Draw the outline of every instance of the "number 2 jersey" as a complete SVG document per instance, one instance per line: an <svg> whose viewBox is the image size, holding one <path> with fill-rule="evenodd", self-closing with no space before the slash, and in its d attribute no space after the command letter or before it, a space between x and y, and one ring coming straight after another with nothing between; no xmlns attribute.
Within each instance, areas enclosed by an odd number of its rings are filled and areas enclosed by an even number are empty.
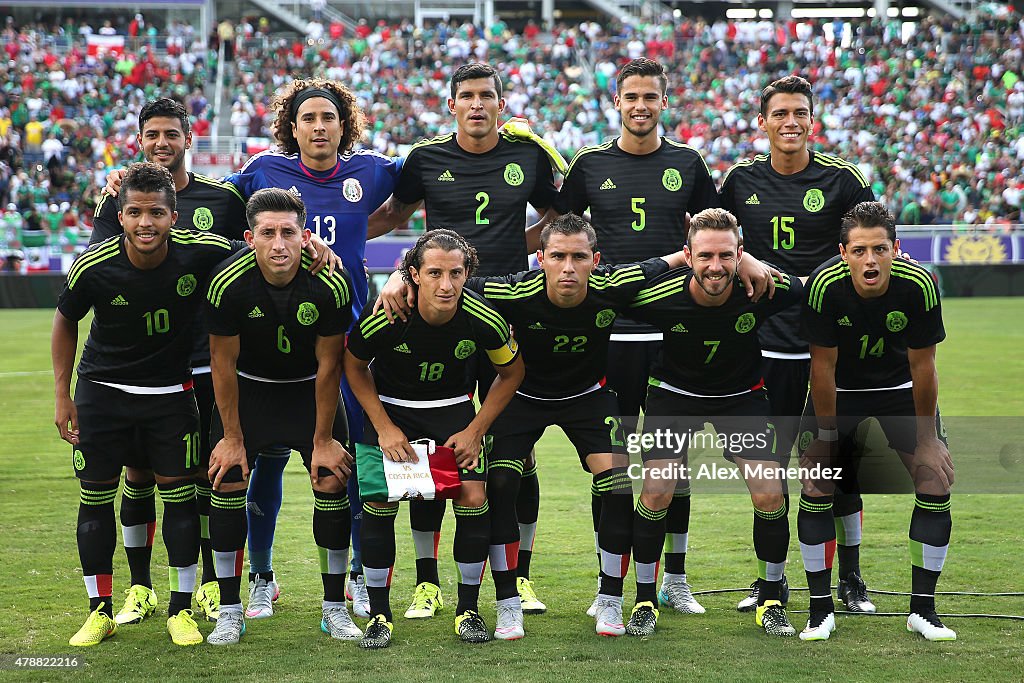
<svg viewBox="0 0 1024 683"><path fill-rule="evenodd" d="M483 352L494 366L503 366L512 363L519 355L518 347L510 332L508 324L488 302L474 292L464 289L454 316L446 324L435 326L426 322L414 307L406 322L399 319L389 323L383 309L374 315L372 303L367 305L358 323L354 326L347 340L347 351L360 360L371 361L370 368L382 402L423 401L461 402L467 400L476 382L475 374L469 373L477 361L476 354Z"/></svg>
<svg viewBox="0 0 1024 683"><path fill-rule="evenodd" d="M759 259L770 261L793 276L806 276L824 261L837 254L842 216L860 202L875 200L869 184L857 166L831 155L811 151L808 166L795 174L783 175L772 169L770 155L759 155L732 166L722 182L721 204L736 217L742 230L744 249ZM764 351L807 356L807 344L799 335L800 314L797 306L768 321L759 332Z"/></svg>
<svg viewBox="0 0 1024 683"><path fill-rule="evenodd" d="M260 189L274 187L289 190L302 199L307 212L306 228L319 237L341 258L352 284L352 301L353 317L358 316L366 302L368 287L363 261L369 216L392 194L402 162L366 149L340 154L336 165L327 171L315 171L302 164L298 154L287 154L274 150L267 150L254 156L237 172L223 179L235 185L246 198Z"/></svg>
<svg viewBox="0 0 1024 683"><path fill-rule="evenodd" d="M801 335L813 345L838 349L835 379L837 390L873 390L906 388L912 386L907 350L925 348L941 342L945 337L938 292L929 272L922 267L899 258L894 259L888 289L880 297L864 298L856 293L848 265L838 256L822 264L808 280L805 304L802 309Z"/></svg>
<svg viewBox="0 0 1024 683"><path fill-rule="evenodd" d="M665 333L662 348L652 368L651 384L677 393L705 397L733 396L759 389L763 384L761 369L761 351L757 331L770 317L802 300L802 286L799 279L784 275L777 280L774 298L764 296L756 302L750 301L741 283L735 279L729 296L721 306L704 306L695 301L689 290L693 272L688 268L679 268L666 273L652 282L638 294L629 309L631 317L653 325Z"/></svg>
<svg viewBox="0 0 1024 683"><path fill-rule="evenodd" d="M79 376L97 382L139 387L163 387L188 384L191 380L189 359L192 349L193 322L202 304L211 273L216 266L244 243L235 243L216 235L171 228L166 258L158 267L146 270L136 268L130 261L126 252L124 234L116 235L91 246L79 256L69 270L66 285L58 300L57 310L69 320L80 321L92 307L95 315L78 367Z"/></svg>
<svg viewBox="0 0 1024 683"><path fill-rule="evenodd" d="M668 264L659 257L639 263L616 266L599 265L589 276L586 298L578 306L563 308L552 303L545 289L546 278L543 270L537 269L501 277L471 278L466 286L481 292L512 326L528 371L518 393L528 397L546 399L571 398L597 389L604 385L610 336L617 317L650 279L668 270Z"/></svg>

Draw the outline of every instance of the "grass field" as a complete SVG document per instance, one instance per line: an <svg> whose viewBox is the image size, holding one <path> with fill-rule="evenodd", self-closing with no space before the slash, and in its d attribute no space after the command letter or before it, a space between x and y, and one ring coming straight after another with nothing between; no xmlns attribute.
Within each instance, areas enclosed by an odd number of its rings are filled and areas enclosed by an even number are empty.
<svg viewBox="0 0 1024 683"><path fill-rule="evenodd" d="M0 679L55 680L71 675L102 680L187 679L295 681L332 678L391 681L447 680L542 681L673 681L696 676L709 681L856 680L944 681L1021 680L1024 675L1024 621L951 618L946 622L960 634L957 643L928 643L907 631L901 618L839 616L839 629L830 642L813 644L765 637L748 615L734 611L740 592L704 596L705 616L686 616L663 612L656 636L646 640L598 638L584 612L592 599L595 575L588 481L561 431L548 431L538 449L542 504L533 576L550 612L527 618L525 640L466 647L455 639L450 605L433 620L410 622L400 616L413 590L414 572L404 511L398 521L399 561L394 580L395 640L390 650L370 652L328 638L319 631L320 579L310 528L312 501L306 474L297 458L290 463L274 561L284 590L274 619L252 623L240 646L179 648L171 644L161 615L122 630L103 645L78 652L88 666L74 673L0 671ZM0 311L0 566L5 589L0 596L0 654L57 655L70 653L67 640L84 621L87 603L75 546L78 491L67 448L52 425L53 397L48 348L51 311L4 311ZM1024 299L954 299L943 302L948 338L940 347L941 404L945 415L1024 415L1024 398L1018 388L1024 369L1019 321L1024 317ZM939 589L989 592L1024 591L1021 525L1024 495L954 495L952 548ZM748 499L737 495L698 495L694 496L687 570L695 589L746 587L755 571ZM866 502L863 571L871 588L901 591L910 589L906 537L912 502L908 496L871 496ZM939 612L1024 614L1024 597L977 598L940 597ZM442 544L442 589L454 601L455 573L450 557L452 514L448 514ZM165 559L159 539L154 554L154 576L162 610L166 604ZM793 516L789 575L794 586L804 585ZM127 570L120 544L115 559L115 599L126 586ZM880 611L905 611L907 597L875 595ZM492 584L484 581L483 614L493 629ZM807 594L796 592L790 608L804 608ZM791 616L799 628L805 616Z"/></svg>

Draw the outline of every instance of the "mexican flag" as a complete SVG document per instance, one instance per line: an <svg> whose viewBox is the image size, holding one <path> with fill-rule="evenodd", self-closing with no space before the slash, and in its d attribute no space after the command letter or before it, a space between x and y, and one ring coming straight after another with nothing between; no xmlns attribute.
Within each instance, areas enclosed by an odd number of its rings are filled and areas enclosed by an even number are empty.
<svg viewBox="0 0 1024 683"><path fill-rule="evenodd" d="M120 56L124 54L124 47L125 45L124 36L116 35L112 36L91 34L87 38L87 55L94 57L101 57L106 54L111 54L115 56Z"/></svg>
<svg viewBox="0 0 1024 683"><path fill-rule="evenodd" d="M394 462L384 457L380 447L356 444L356 463L360 496L362 500L378 502L395 502L403 500L419 499L430 500L455 498L459 493L461 487L453 449L435 446L433 441L411 443L418 456L418 463Z"/></svg>

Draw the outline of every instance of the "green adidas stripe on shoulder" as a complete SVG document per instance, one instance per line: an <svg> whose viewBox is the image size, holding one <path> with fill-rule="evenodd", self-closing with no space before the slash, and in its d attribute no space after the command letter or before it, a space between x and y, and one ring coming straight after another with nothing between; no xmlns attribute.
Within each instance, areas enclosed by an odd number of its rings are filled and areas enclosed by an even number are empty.
<svg viewBox="0 0 1024 683"><path fill-rule="evenodd" d="M332 275L328 275L326 267L313 276L322 281L328 286L335 298L336 305L339 309L351 302L351 298L347 284L342 276L337 271ZM312 257L303 251L301 254L301 265L303 269L309 271L312 265Z"/></svg>
<svg viewBox="0 0 1024 683"><path fill-rule="evenodd" d="M377 332L388 327L390 323L384 310L381 310L362 321L359 325L360 332L364 339L368 339Z"/></svg>
<svg viewBox="0 0 1024 683"><path fill-rule="evenodd" d="M630 304L630 307L638 307L649 304L677 293L684 291L686 286L686 275L681 275L670 279L649 288L641 290Z"/></svg>
<svg viewBox="0 0 1024 683"><path fill-rule="evenodd" d="M597 290L603 290L641 281L646 279L642 270L638 265L620 269L608 275L590 274L588 285Z"/></svg>
<svg viewBox="0 0 1024 683"><path fill-rule="evenodd" d="M486 282L484 286L484 297L490 299L498 299L502 300L526 298L536 295L544 289L544 281L542 277L536 277L528 281L516 283Z"/></svg>
<svg viewBox="0 0 1024 683"><path fill-rule="evenodd" d="M921 269L910 264L901 264L898 260L893 262L892 274L899 277L909 280L918 284L922 289L924 296L925 311L929 311L938 304L938 294L934 282L929 274Z"/></svg>
<svg viewBox="0 0 1024 683"><path fill-rule="evenodd" d="M724 184L728 179L732 172L738 168L751 166L757 163L762 163L768 161L768 156L763 154L758 154L751 158L740 161L735 164L728 169L723 177L722 184Z"/></svg>
<svg viewBox="0 0 1024 683"><path fill-rule="evenodd" d="M463 307L466 312L491 326L498 334L502 342L507 342L510 332L507 324L502 317L493 310L469 296L463 295Z"/></svg>
<svg viewBox="0 0 1024 683"><path fill-rule="evenodd" d="M120 239L111 239L100 243L94 250L88 249L73 263L68 273L68 288L73 289L81 275L89 268L118 254L120 247Z"/></svg>
<svg viewBox="0 0 1024 683"><path fill-rule="evenodd" d="M113 199L110 195L105 192L100 192L100 195L97 201L96 206L94 210L94 218L100 217L103 208L106 202Z"/></svg>
<svg viewBox="0 0 1024 683"><path fill-rule="evenodd" d="M211 233L201 233L172 228L170 232L171 240L180 244L204 244L221 247L227 250L231 250L231 244L229 240L221 236Z"/></svg>
<svg viewBox="0 0 1024 683"><path fill-rule="evenodd" d="M424 147L437 144L441 144L449 142L453 139L455 133L446 133L448 134L439 135L429 139L422 140L414 144L410 150L409 154L418 149Z"/></svg>
<svg viewBox="0 0 1024 683"><path fill-rule="evenodd" d="M868 187L869 185L858 166L829 154L821 153L815 153L814 158L816 162L824 166L835 168L844 169L850 172L862 187Z"/></svg>
<svg viewBox="0 0 1024 683"><path fill-rule="evenodd" d="M668 144L675 147L689 150L696 154L701 161L710 176L710 170L703 156L698 149L687 144L667 138L664 138Z"/></svg>
<svg viewBox="0 0 1024 683"><path fill-rule="evenodd" d="M773 279L775 283L776 289L785 290L790 290L791 281L790 277L786 274L784 272L781 276L781 278L773 276Z"/></svg>
<svg viewBox="0 0 1024 683"><path fill-rule="evenodd" d="M245 198L241 194L238 189L233 183L227 182L194 172L193 176L195 180L214 187L228 191L236 196L240 201L245 202Z"/></svg>
<svg viewBox="0 0 1024 683"><path fill-rule="evenodd" d="M212 305L219 307L224 293L228 286L242 275L256 266L256 256L254 251L246 254L231 264L212 279L207 297Z"/></svg>
<svg viewBox="0 0 1024 683"><path fill-rule="evenodd" d="M592 152L609 149L614 142L614 139L613 139L597 145L591 145L585 146L578 151L570 163L566 172L566 177L571 172L576 162L585 155Z"/></svg>
<svg viewBox="0 0 1024 683"><path fill-rule="evenodd" d="M820 272L815 278L810 287L810 293L808 299L809 305L816 311L820 313L822 309L825 290L832 284L850 276L850 272L848 266L844 260Z"/></svg>

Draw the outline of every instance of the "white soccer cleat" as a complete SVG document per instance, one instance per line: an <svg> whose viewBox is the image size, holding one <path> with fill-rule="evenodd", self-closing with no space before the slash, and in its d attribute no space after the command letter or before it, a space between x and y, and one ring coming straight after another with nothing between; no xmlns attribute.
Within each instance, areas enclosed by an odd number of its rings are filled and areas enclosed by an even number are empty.
<svg viewBox="0 0 1024 683"><path fill-rule="evenodd" d="M355 580L349 579L346 585L346 597L352 604L352 612L354 616L365 618L370 618L369 596L365 584L365 580L363 575L359 575Z"/></svg>
<svg viewBox="0 0 1024 683"><path fill-rule="evenodd" d="M268 618L274 615L273 602L277 600L280 594L279 586L276 581L267 582L264 578L257 578L254 582L250 582L249 600L245 616L252 619Z"/></svg>
<svg viewBox="0 0 1024 683"><path fill-rule="evenodd" d="M807 641L821 641L829 639L830 635L836 628L834 612L829 612L825 614L812 614L805 627L799 634L799 639Z"/></svg>
<svg viewBox="0 0 1024 683"><path fill-rule="evenodd" d="M626 633L622 615L622 598L602 596L597 600L596 623L596 633L601 636L614 637L621 636Z"/></svg>
<svg viewBox="0 0 1024 683"><path fill-rule="evenodd" d="M525 633L523 622L523 611L521 605L505 605L499 604L497 608L497 617L494 638L502 640L516 640L524 637Z"/></svg>
<svg viewBox="0 0 1024 683"><path fill-rule="evenodd" d="M242 636L246 631L246 627L241 610L227 610L221 609L221 611L213 631L207 637L207 643L214 645L220 645L237 644Z"/></svg>
<svg viewBox="0 0 1024 683"><path fill-rule="evenodd" d="M335 639L342 640L361 640L363 636L363 631L355 625L344 606L324 607L321 625L321 630Z"/></svg>
<svg viewBox="0 0 1024 683"><path fill-rule="evenodd" d="M930 641L955 641L957 637L956 632L944 625L934 611L924 614L912 613L908 616L907 625L907 630L921 634L924 638Z"/></svg>
<svg viewBox="0 0 1024 683"><path fill-rule="evenodd" d="M707 611L694 597L690 586L684 577L680 580L664 580L658 594L658 598L661 605L670 607L681 613L688 614L702 614Z"/></svg>

